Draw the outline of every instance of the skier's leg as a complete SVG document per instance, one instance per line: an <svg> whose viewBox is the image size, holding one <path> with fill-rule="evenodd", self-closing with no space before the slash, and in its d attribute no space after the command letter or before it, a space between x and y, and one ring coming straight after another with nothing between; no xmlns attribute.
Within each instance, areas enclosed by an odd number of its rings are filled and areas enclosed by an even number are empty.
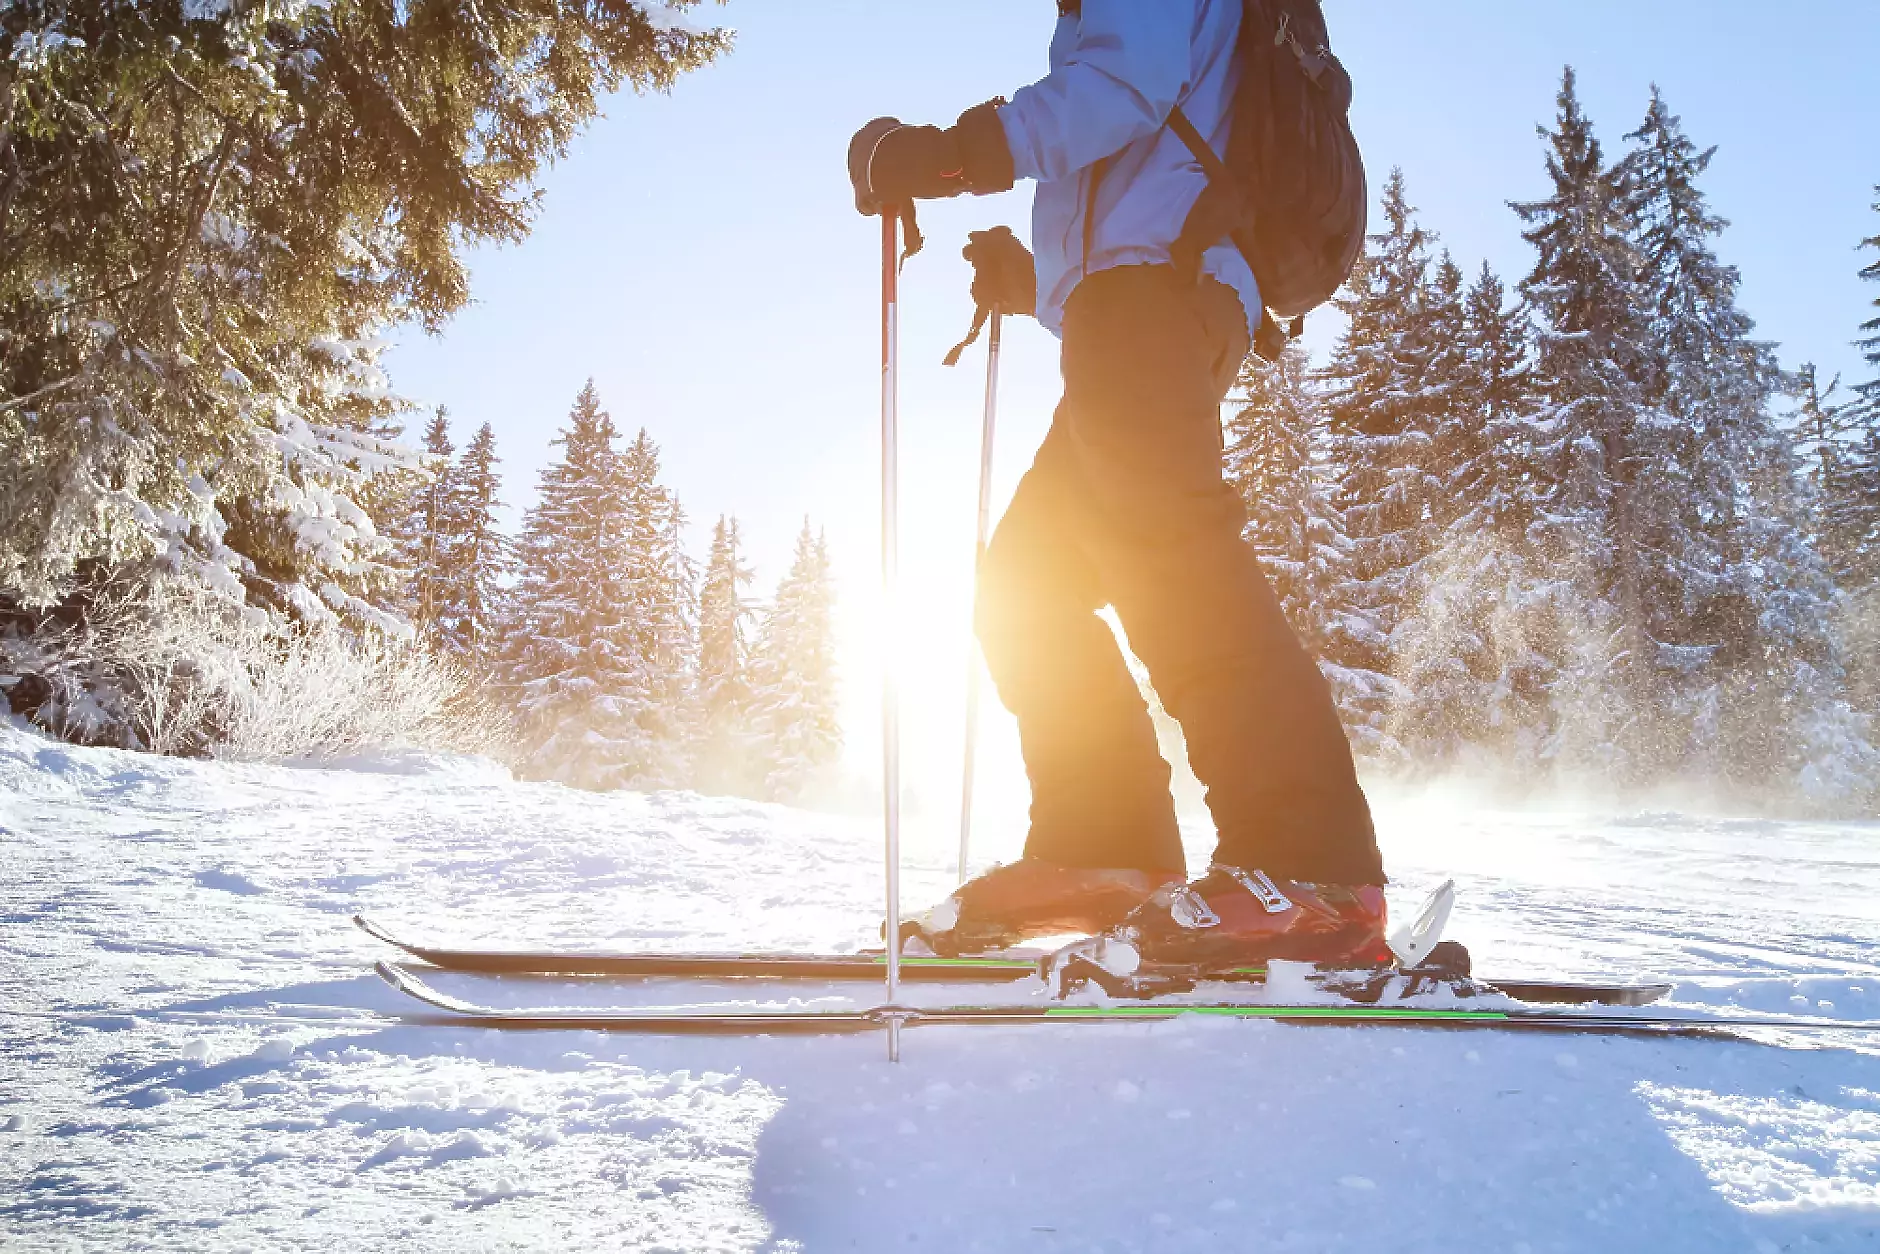
<svg viewBox="0 0 1880 1254"><path fill-rule="evenodd" d="M1295 880L1344 885L1379 885L1384 879L1367 804L1327 685L1287 622L1250 546L1243 540L1244 508L1222 476L1219 407L1246 350L1245 320L1233 291L1213 281L1184 285L1169 266L1136 266L1102 272L1081 284L1067 308L1064 345L1065 402L1060 416L1087 507L1079 538L1166 708L1182 724L1192 765L1204 786L1219 835L1216 861Z"/></svg>
<svg viewBox="0 0 1880 1254"><path fill-rule="evenodd" d="M1160 754L1144 700L1109 627L1096 613L1109 600L1076 534L1079 515L1076 458L1061 411L995 531L981 570L976 628L1000 698L1016 717L1032 797L1026 856L1066 866L1180 872L1184 864L1170 789L1170 768Z"/></svg>

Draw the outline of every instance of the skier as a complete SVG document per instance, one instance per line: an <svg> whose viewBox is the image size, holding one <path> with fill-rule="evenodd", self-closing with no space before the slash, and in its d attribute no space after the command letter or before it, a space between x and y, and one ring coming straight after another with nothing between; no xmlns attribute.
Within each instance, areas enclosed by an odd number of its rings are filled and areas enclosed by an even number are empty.
<svg viewBox="0 0 1880 1254"><path fill-rule="evenodd" d="M924 916L918 928L939 951L960 953L1063 932L1103 933L1150 965L1224 967L1276 958L1346 964L1388 962L1382 868L1368 806L1327 684L1290 627L1243 534L1245 509L1222 475L1220 408L1264 313L1253 271L1226 238L1184 270L1171 251L1207 175L1166 123L1177 104L1217 152L1226 152L1243 0L1060 0L1047 77L1011 96L968 109L950 129L879 119L857 132L850 155L859 209L876 214L919 198L995 193L1034 179L1033 258L1010 232L977 233L968 253L981 306L1034 315L1061 340L1062 399L1045 439L994 534L981 571L976 629L1000 698L1016 717L1033 800L1024 857L974 878ZM1145 703L1099 610L1112 605L1168 712L1179 722L1219 835L1210 870L1187 884L1169 777Z"/></svg>

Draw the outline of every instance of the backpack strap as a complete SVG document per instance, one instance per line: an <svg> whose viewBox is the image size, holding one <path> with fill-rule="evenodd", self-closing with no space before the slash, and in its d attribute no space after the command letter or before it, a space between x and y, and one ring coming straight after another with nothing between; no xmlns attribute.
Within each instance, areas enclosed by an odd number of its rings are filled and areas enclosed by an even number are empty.
<svg viewBox="0 0 1880 1254"><path fill-rule="evenodd" d="M1230 187L1237 187L1239 180L1221 157L1210 146L1178 104L1172 110L1167 121L1168 127L1176 133L1202 166L1210 181L1221 183Z"/></svg>
<svg viewBox="0 0 1880 1254"><path fill-rule="evenodd" d="M1170 114L1167 125L1184 143L1202 166L1208 181L1171 249L1171 259L1181 277L1192 284L1200 281L1202 254L1225 236L1231 239L1251 266L1253 253L1245 240L1252 224L1249 203L1242 194L1239 178L1211 147L1178 105ZM1297 318L1286 328L1262 308L1252 348L1263 360L1276 363L1287 342L1302 334L1303 319Z"/></svg>
<svg viewBox="0 0 1880 1254"><path fill-rule="evenodd" d="M1166 124L1193 154L1207 176L1207 185L1188 216L1171 250L1171 258L1180 274L1191 283L1199 280L1202 253L1223 237L1232 236L1243 253L1251 256L1240 235L1248 225L1247 203L1237 175L1213 149L1179 106L1172 110Z"/></svg>

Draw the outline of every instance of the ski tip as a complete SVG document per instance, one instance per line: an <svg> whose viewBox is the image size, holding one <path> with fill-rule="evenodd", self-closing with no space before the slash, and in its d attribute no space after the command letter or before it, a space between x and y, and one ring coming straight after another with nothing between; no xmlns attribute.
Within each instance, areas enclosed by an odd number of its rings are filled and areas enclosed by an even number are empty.
<svg viewBox="0 0 1880 1254"><path fill-rule="evenodd" d="M354 913L351 917L352 923L360 930L376 939L390 943L395 943L389 933L363 913Z"/></svg>
<svg viewBox="0 0 1880 1254"><path fill-rule="evenodd" d="M482 1017L491 1014L487 1009L456 999L433 988L412 973L392 962L381 960L373 966L379 977L397 991L436 1008L471 1017Z"/></svg>

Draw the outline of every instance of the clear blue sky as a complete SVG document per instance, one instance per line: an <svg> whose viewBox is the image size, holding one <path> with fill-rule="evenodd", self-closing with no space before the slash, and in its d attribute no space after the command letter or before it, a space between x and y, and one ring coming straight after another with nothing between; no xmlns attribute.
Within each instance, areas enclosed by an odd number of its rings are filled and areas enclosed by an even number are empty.
<svg viewBox="0 0 1880 1254"><path fill-rule="evenodd" d="M622 428L648 427L664 451L667 476L702 531L722 511L742 517L768 593L803 515L827 527L844 591L855 709L864 711L877 559L877 227L853 214L842 161L851 131L878 113L936 122L1042 75L1055 6L1048 0L827 0L817 3L736 0L704 11L738 30L736 47L720 64L682 80L670 97L618 98L548 179L545 212L528 243L473 257L475 303L438 338L402 337L388 364L405 395L448 405L461 433L494 423L511 506L525 505L572 397L590 374ZM1357 80L1354 120L1375 183L1400 164L1422 219L1470 272L1486 256L1512 285L1529 263L1507 200L1544 192L1538 123L1550 123L1562 65L1570 62L1609 154L1641 118L1654 81L1698 144L1720 146L1705 189L1731 225L1719 248L1744 273L1743 302L1790 366L1806 360L1861 378L1851 340L1880 288L1858 282L1857 241L1880 230L1870 206L1880 175L1880 4L1854 0L1775 6L1738 0L1578 0L1570 4L1330 0L1333 39ZM1024 232L1029 202L1024 185L1006 196L935 204L923 216L932 243L906 270L902 319L905 566L929 651L949 642L909 693L932 726L913 752L930 755L937 780L957 767L957 649L962 655L983 355L947 372L937 363L970 320L966 268L956 255L968 230L1006 221ZM1039 440L1056 397L1055 346L1033 323L1008 334L999 454L1001 500ZM858 749L869 744L865 713L849 721Z"/></svg>

